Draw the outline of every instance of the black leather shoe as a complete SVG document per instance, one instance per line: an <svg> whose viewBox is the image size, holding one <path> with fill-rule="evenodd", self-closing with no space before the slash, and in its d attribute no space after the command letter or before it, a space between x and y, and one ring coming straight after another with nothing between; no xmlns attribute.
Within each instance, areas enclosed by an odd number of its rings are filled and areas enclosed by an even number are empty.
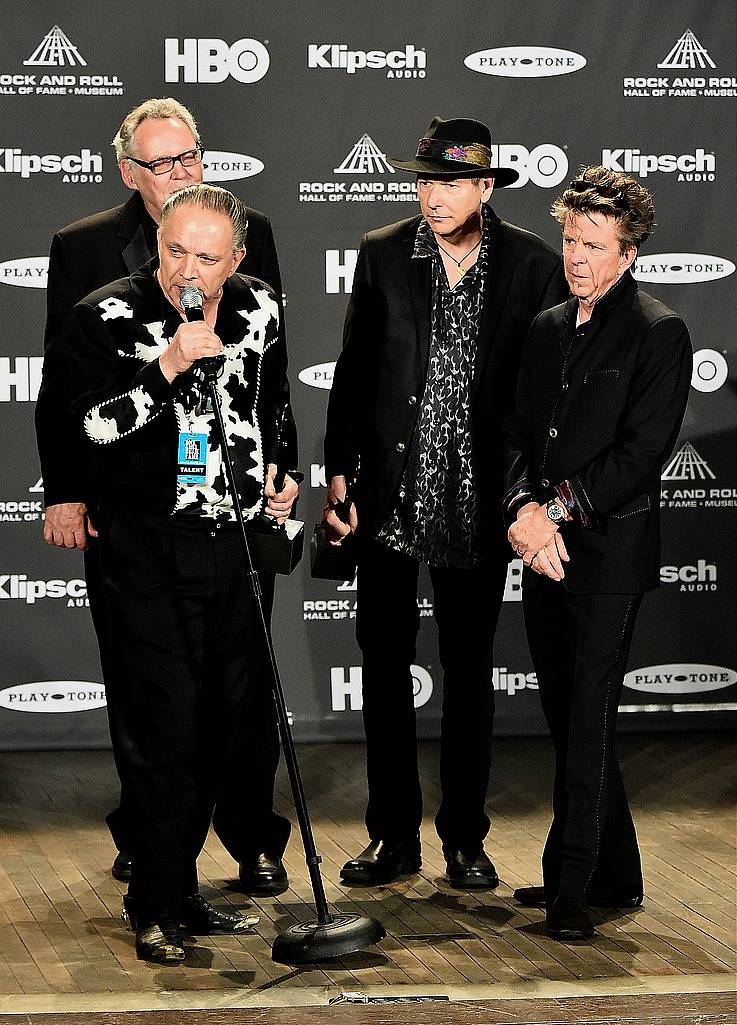
<svg viewBox="0 0 737 1025"><path fill-rule="evenodd" d="M223 933L237 933L249 930L260 921L260 916L254 915L245 915L236 911L227 911L213 905L200 894L196 893L184 898L179 913L179 920L181 924L187 931L198 934Z"/></svg>
<svg viewBox="0 0 737 1025"><path fill-rule="evenodd" d="M130 855L124 851L120 851L116 856L111 869L111 873L114 878L122 882L130 882L131 878L132 863L132 859Z"/></svg>
<svg viewBox="0 0 737 1025"><path fill-rule="evenodd" d="M469 856L458 850L444 846L443 851L447 865L446 874L447 880L452 887L460 889L492 889L498 886L499 880L495 867L482 848L475 856Z"/></svg>
<svg viewBox="0 0 737 1025"><path fill-rule="evenodd" d="M586 902L588 907L626 909L631 909L641 906L643 899L643 894L628 896L621 894L610 894L596 893L588 897ZM514 891L514 899L520 904L527 907L537 907L542 908L546 907L545 891L543 886L520 887Z"/></svg>
<svg viewBox="0 0 737 1025"><path fill-rule="evenodd" d="M239 864L239 877L242 889L250 895L263 896L273 896L278 895L286 891L289 885L288 876L280 855L264 852L245 858Z"/></svg>
<svg viewBox="0 0 737 1025"><path fill-rule="evenodd" d="M374 840L355 858L345 863L340 872L341 880L358 885L374 885L392 882L401 876L418 872L421 867L421 850L419 833L412 838L398 841L388 842L381 840Z"/></svg>
<svg viewBox="0 0 737 1025"><path fill-rule="evenodd" d="M135 945L136 953L139 959L162 964L178 963L184 960L186 955L182 936L173 916L163 914L158 920L141 926L136 929Z"/></svg>
<svg viewBox="0 0 737 1025"><path fill-rule="evenodd" d="M564 941L590 938L595 932L585 904L581 901L571 897L558 896L548 908L546 915L546 925L548 933L555 939Z"/></svg>

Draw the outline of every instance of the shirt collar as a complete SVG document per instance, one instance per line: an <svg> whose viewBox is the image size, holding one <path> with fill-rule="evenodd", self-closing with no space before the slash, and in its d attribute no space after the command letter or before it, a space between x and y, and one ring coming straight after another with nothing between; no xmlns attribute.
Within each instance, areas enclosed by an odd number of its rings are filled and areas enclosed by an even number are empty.
<svg viewBox="0 0 737 1025"><path fill-rule="evenodd" d="M435 236L423 216L418 226L412 255L412 259L432 257L440 258L440 253ZM486 204L482 204L482 237L479 256L473 269L486 258L490 241L492 216L489 208Z"/></svg>

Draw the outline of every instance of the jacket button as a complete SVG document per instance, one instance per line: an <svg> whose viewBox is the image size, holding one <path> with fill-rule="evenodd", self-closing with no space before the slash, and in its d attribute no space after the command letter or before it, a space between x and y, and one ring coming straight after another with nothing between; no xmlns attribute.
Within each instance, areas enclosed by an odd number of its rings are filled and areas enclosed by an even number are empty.
<svg viewBox="0 0 737 1025"><path fill-rule="evenodd" d="M553 427L552 426L549 430L549 434L550 438L556 438L558 434L557 429Z"/></svg>
<svg viewBox="0 0 737 1025"><path fill-rule="evenodd" d="M562 385L562 390L567 390L569 386L569 383L566 381L564 381Z"/></svg>
<svg viewBox="0 0 737 1025"><path fill-rule="evenodd" d="M542 479L540 483L543 488L548 488L550 485L550 481L546 479Z"/></svg>
<svg viewBox="0 0 737 1025"><path fill-rule="evenodd" d="M417 397L414 395L410 395L407 401L410 406L414 406L417 402Z"/></svg>
<svg viewBox="0 0 737 1025"><path fill-rule="evenodd" d="M404 452L405 448L405 444L401 442L398 442L396 446L396 450L399 454L400 453Z"/></svg>

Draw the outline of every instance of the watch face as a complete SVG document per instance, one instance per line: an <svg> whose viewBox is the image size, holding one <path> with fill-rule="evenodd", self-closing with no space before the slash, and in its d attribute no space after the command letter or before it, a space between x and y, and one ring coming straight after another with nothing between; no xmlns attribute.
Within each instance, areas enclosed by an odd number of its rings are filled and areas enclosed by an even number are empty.
<svg viewBox="0 0 737 1025"><path fill-rule="evenodd" d="M547 507L547 515L550 520L557 523L565 518L565 511L562 506L552 501Z"/></svg>

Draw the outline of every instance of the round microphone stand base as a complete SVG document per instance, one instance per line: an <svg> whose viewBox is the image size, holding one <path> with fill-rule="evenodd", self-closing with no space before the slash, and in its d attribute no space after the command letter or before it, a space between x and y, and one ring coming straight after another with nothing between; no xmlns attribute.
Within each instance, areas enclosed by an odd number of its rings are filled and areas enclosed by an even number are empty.
<svg viewBox="0 0 737 1025"><path fill-rule="evenodd" d="M384 938L386 934L384 927L374 918L353 914L330 915L330 921L305 923L292 926L277 936L272 947L272 960L278 963L290 965L310 964L339 957L362 950Z"/></svg>

